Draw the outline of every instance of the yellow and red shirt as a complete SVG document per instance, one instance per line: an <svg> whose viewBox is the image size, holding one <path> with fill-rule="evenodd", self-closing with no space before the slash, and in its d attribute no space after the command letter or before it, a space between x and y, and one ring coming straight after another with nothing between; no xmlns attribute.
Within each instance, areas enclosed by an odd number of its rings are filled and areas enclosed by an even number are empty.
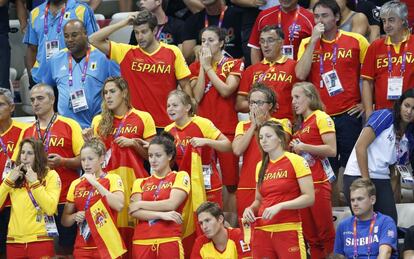
<svg viewBox="0 0 414 259"><path fill-rule="evenodd" d="M300 185L299 187L298 179L306 176L311 175L311 171L306 161L298 155L287 152L286 151L283 156L274 161L270 160L261 185L259 191L262 197L262 200L258 212L258 216L261 217L264 210L267 208L279 203L295 199L301 195ZM275 232L291 230L299 230L301 227L301 220L299 210L282 210L271 219L269 220L258 219L257 224L255 228L265 230L263 231ZM256 169L256 180L258 177L262 162L258 162Z"/></svg>
<svg viewBox="0 0 414 259"><path fill-rule="evenodd" d="M240 173L240 179L238 185L238 189L256 189L256 184L255 171L257 163L261 161L261 154L258 141L256 135L251 139L247 148L243 154L243 162ZM235 137L244 135L248 130L251 126L251 121L240 121L237 126L235 133ZM292 127L289 119L280 119L271 118L270 120L280 123L283 127L284 131L290 135L292 135Z"/></svg>
<svg viewBox="0 0 414 259"><path fill-rule="evenodd" d="M170 121L166 112L167 97L169 92L177 88L177 81L185 78L189 76L190 72L182 54L178 47L160 42L159 48L151 53L147 53L138 46L134 46L110 41L110 46L109 57L120 65L121 71L121 75L128 81L132 105L139 110L148 112L153 116L157 127L165 127Z"/></svg>
<svg viewBox="0 0 414 259"><path fill-rule="evenodd" d="M190 179L188 175L185 171L180 171L178 172L172 171L162 178L158 178L155 174L147 178L141 179L137 179L134 183L131 196L135 194L141 194L142 200L145 201L152 201L169 199L172 189L180 189L189 194L190 190ZM144 240L164 238L181 238L182 226L172 221L156 220L148 221L140 220L135 228L133 239L135 244L138 240ZM179 213L182 213L186 201L184 201L175 211Z"/></svg>
<svg viewBox="0 0 414 259"><path fill-rule="evenodd" d="M125 187L125 197L129 197L131 192L134 181L138 178L143 178L148 177L148 173L144 167L144 159L131 147L120 147L118 144L114 143L114 138L119 128L119 137L134 138L140 138L146 140L156 135L156 131L154 121L151 115L147 112L140 111L132 108L124 117L115 116L113 120L113 130L111 134L102 139L104 142L107 150L111 149L111 155L105 170L108 174L116 174L120 176ZM128 215L128 207L129 201L126 200L123 210L118 214L117 223L117 227L127 227L133 225L135 220ZM96 115L92 122L95 135L98 135L98 128L99 124L102 119L102 115Z"/></svg>
<svg viewBox="0 0 414 259"><path fill-rule="evenodd" d="M58 153L62 158L72 158L80 155L80 151L84 143L81 127L77 122L72 119L59 115L58 115L50 128L50 138L48 150L48 154ZM67 192L72 181L79 177L79 171L62 166L55 168L62 182L62 188L59 201L61 203L65 203ZM32 125L25 129L21 135L19 142L23 139L32 137L38 140L38 134L36 130L36 123L33 123ZM16 161L19 150L19 148L16 148L12 160ZM46 128L40 128L41 136L44 136Z"/></svg>
<svg viewBox="0 0 414 259"><path fill-rule="evenodd" d="M333 121L329 115L322 111L318 110L312 112L308 117L304 119L301 129L294 133L293 139L298 139L302 142L307 144L316 145L323 145L322 135L328 133L335 133L335 126ZM311 168L314 183L327 181L326 175L324 171L322 163L320 159L314 156L315 164Z"/></svg>
<svg viewBox="0 0 414 259"><path fill-rule="evenodd" d="M407 32L405 39L401 43L393 44L388 37L378 39L372 43L368 49L364 63L361 72L361 76L366 79L373 80L374 90L374 101L376 110L388 108L392 108L393 104L393 101L387 99L388 80L389 76L388 69L388 49L389 49L392 57L391 61L392 65L391 77L398 77L403 76L403 86L402 93L403 93L414 85L414 37ZM406 48L406 66L404 74L401 71L401 67L404 53Z"/></svg>
<svg viewBox="0 0 414 259"><path fill-rule="evenodd" d="M326 107L326 111L330 116L342 113L350 109L361 101L360 89L359 85L360 81L360 67L364 60L369 44L367 40L360 34L339 30L336 40L329 41L322 39L316 44L312 57L312 63L310 72L308 76L308 81L313 83L319 91L322 100ZM333 96L329 96L326 87L320 87L321 78L320 69L320 58L322 54L324 74L325 73L335 69L344 90L343 92ZM310 41L310 37L302 40L298 54L298 60L302 57ZM333 53L336 44L337 46L336 64L333 67Z"/></svg>
<svg viewBox="0 0 414 259"><path fill-rule="evenodd" d="M47 233L43 215L40 222L36 222L37 211L29 195L28 190L30 190L36 202L42 210L42 213L52 216L57 212L57 207L59 199L59 195L61 190L61 182L58 173L53 170L49 170L42 182L36 181L34 183L28 184L27 183L20 188L14 188L14 183L7 178L3 182L0 186L0 207L2 206L8 196L10 197L11 205L11 213L8 228L7 243L18 243L22 244L27 243L41 241L53 240L53 237L47 236Z"/></svg>
<svg viewBox="0 0 414 259"><path fill-rule="evenodd" d="M248 43L248 46L258 49L260 49L260 31L267 25L279 25L279 13L281 13L281 17L280 26L284 33L285 37L284 41L284 45L288 45L292 44L294 47L294 58L296 59L297 54L299 45L302 39L308 37L312 34L313 27L315 23L314 18L312 13L306 9L298 6L298 9L295 9L287 13L281 10L279 5L272 7L267 9L260 12L256 19L255 23L252 29ZM293 41L291 44L289 37L289 33L292 29L292 26L294 22L297 10L298 12Z"/></svg>
<svg viewBox="0 0 414 259"><path fill-rule="evenodd" d="M260 81L268 86L276 93L278 103L280 107L273 112L272 117L280 119L284 118L293 119L291 90L294 84L298 81L296 77L295 68L297 62L286 57L282 56L281 58L273 63L265 59L261 62L248 67L243 73L238 94L247 96L254 83Z"/></svg>
<svg viewBox="0 0 414 259"><path fill-rule="evenodd" d="M199 236L196 240L192 250L191 259L242 259L251 258L251 250L249 244L244 243L244 237L241 229L237 228L227 228L228 239L226 247L224 251L219 251L215 246L212 240L203 235Z"/></svg>
<svg viewBox="0 0 414 259"><path fill-rule="evenodd" d="M72 182L69 189L67 196L67 202L73 203L75 205L76 211L85 211L85 206L89 196L89 205L88 209L100 199L103 197L84 177L80 177ZM112 174L105 174L104 177L97 178L97 180L101 185L112 193L120 191L120 192L124 192L124 188L123 183L121 179L118 175ZM95 243L93 239L92 234L86 242L78 230L75 243L75 248L91 248L96 247ZM117 213L115 210L111 210L116 218Z"/></svg>
<svg viewBox="0 0 414 259"><path fill-rule="evenodd" d="M14 150L18 145L18 141L22 132L22 131L29 125L25 123L12 120L12 123L8 129L4 132L0 136L7 150L7 156L6 154L1 146L0 147L0 172L2 175L7 161L7 160L12 158ZM3 206L10 206L10 201L8 198ZM0 185L2 181L0 177Z"/></svg>
<svg viewBox="0 0 414 259"><path fill-rule="evenodd" d="M237 114L235 110L236 96L237 91L225 98L222 97L211 82L205 73L205 88L204 95L200 102L196 113L201 116L209 119L225 134L231 134L233 133L238 121ZM239 77L244 69L244 64L242 60L223 57L223 60L217 64L214 64L213 68L220 79L225 82L227 78L231 75ZM200 63L197 61L190 65L191 75L190 81L197 80L200 69Z"/></svg>

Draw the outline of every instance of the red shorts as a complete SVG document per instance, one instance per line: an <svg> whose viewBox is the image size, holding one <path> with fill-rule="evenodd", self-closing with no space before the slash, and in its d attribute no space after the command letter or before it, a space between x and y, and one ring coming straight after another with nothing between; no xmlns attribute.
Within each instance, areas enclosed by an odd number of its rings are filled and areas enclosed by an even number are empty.
<svg viewBox="0 0 414 259"><path fill-rule="evenodd" d="M159 244L147 245L143 245L133 244L132 257L138 259L144 258L147 259L184 259L184 252L181 241L173 241Z"/></svg>
<svg viewBox="0 0 414 259"><path fill-rule="evenodd" d="M53 241L51 240L49 241L39 241L21 244L19 243L8 243L6 247L7 251L7 258L21 258L38 259L42 259L51 258L55 256L54 245Z"/></svg>
<svg viewBox="0 0 414 259"><path fill-rule="evenodd" d="M130 227L118 227L119 232L123 240L126 247L127 251L122 257L123 258L132 258L131 254L132 248L132 243L134 231L134 228Z"/></svg>
<svg viewBox="0 0 414 259"><path fill-rule="evenodd" d="M237 186L239 178L239 157L234 155L232 152L216 152L217 156L218 160L219 158L220 169L222 177L222 181L223 185L230 186ZM232 142L234 138L234 134L225 134L226 137Z"/></svg>
<svg viewBox="0 0 414 259"><path fill-rule="evenodd" d="M92 259L97 258L99 257L99 253L97 249L98 248L87 249L79 248L75 248L73 254L74 258L79 259Z"/></svg>
<svg viewBox="0 0 414 259"><path fill-rule="evenodd" d="M292 231L272 232L268 232L257 229L253 231L252 244L252 252L253 258L283 259L290 259L295 258L302 259L306 259L306 250L304 241L302 231Z"/></svg>
<svg viewBox="0 0 414 259"><path fill-rule="evenodd" d="M214 202L219 204L220 208L223 208L222 193L222 188L218 188L220 189L210 190L206 190L206 195L207 201Z"/></svg>
<svg viewBox="0 0 414 259"><path fill-rule="evenodd" d="M255 199L255 195L256 189L237 189L236 195L237 209L237 214L239 219L242 218L244 210L249 206L252 204Z"/></svg>

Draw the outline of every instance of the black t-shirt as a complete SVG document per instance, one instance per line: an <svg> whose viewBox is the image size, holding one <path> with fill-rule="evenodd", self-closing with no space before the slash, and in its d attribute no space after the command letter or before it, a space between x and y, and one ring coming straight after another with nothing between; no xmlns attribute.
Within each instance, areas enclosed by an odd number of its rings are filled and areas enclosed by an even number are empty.
<svg viewBox="0 0 414 259"><path fill-rule="evenodd" d="M9 5L7 4L3 5L5 6L0 7L0 34L3 34L8 35L9 31L9 20L8 9Z"/></svg>
<svg viewBox="0 0 414 259"><path fill-rule="evenodd" d="M167 24L163 27L162 26L161 32L159 37L159 41L169 44L173 45L177 45L182 43L182 33L184 26L184 21L181 20L177 18L169 16ZM129 43L131 45L137 45L137 42L135 36L134 31L132 31Z"/></svg>
<svg viewBox="0 0 414 259"><path fill-rule="evenodd" d="M404 251L409 250L414 250L414 226L411 226L408 230L405 235L404 246Z"/></svg>
<svg viewBox="0 0 414 259"><path fill-rule="evenodd" d="M371 1L359 1L357 7L356 11L365 14L368 19L369 24L372 25L376 25L381 26L380 13L380 9L376 4Z"/></svg>
<svg viewBox="0 0 414 259"><path fill-rule="evenodd" d="M232 6L229 6L225 12L222 24L222 28L226 29L227 33L225 45L225 51L229 54L234 58L240 58L243 56L241 40L241 35L242 13L240 9ZM191 16L186 20L183 35L183 41L188 40L196 40L197 44L201 44L199 32L204 28L205 24L205 10L203 10ZM207 17L209 25L218 25L220 15L208 16Z"/></svg>

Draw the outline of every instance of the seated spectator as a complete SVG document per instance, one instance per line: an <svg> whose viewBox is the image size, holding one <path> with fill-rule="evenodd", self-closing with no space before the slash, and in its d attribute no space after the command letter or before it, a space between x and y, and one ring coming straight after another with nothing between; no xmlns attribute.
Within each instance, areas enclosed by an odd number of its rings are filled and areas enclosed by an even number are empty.
<svg viewBox="0 0 414 259"><path fill-rule="evenodd" d="M237 228L226 228L224 225L224 214L223 212L217 203L209 202L207 201L200 205L197 210L198 222L204 234L196 239L191 256L192 259L202 259L213 258L217 259L236 258L246 258L251 256L250 245L245 243L242 231Z"/></svg>
<svg viewBox="0 0 414 259"><path fill-rule="evenodd" d="M341 18L339 28L340 29L345 31L358 33L364 36L368 36L370 33L368 21L367 17L363 13L355 12L356 5L354 0L336 0L336 1L340 8L340 14Z"/></svg>
<svg viewBox="0 0 414 259"><path fill-rule="evenodd" d="M414 258L414 226L411 226L407 231L405 235L404 246L403 252L404 250L403 257L405 259L410 259Z"/></svg>
<svg viewBox="0 0 414 259"><path fill-rule="evenodd" d="M375 185L368 179L357 179L350 185L351 208L354 215L341 221L337 229L336 233L334 253L341 258L398 258L397 251L397 230L396 225L392 218L378 212L374 212L374 205L376 201L376 192Z"/></svg>
<svg viewBox="0 0 414 259"><path fill-rule="evenodd" d="M147 0L143 1L139 1L140 7L148 10L156 16L158 24L157 29L156 35L156 39L162 42L169 44L176 45L176 46L181 45L182 41L182 37L181 37L184 27L184 21L181 20L173 16L167 16L164 10L164 2L168 2L168 0ZM132 31L129 43L131 45L137 45L137 40L135 35L135 31Z"/></svg>

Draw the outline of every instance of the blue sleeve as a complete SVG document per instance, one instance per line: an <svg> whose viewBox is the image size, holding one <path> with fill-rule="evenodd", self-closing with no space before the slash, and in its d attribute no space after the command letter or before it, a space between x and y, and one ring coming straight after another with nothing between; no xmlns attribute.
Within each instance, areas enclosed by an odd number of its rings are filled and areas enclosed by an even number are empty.
<svg viewBox="0 0 414 259"><path fill-rule="evenodd" d="M338 254L345 255L344 248L343 232L343 228L344 222L342 221L339 225L336 230L335 240L334 247L334 254Z"/></svg>
<svg viewBox="0 0 414 259"><path fill-rule="evenodd" d="M365 126L366 127L371 127L374 131L375 135L378 136L386 129L390 127L393 123L393 116L391 111L387 109L382 109L384 110L379 110L372 113L367 122Z"/></svg>
<svg viewBox="0 0 414 259"><path fill-rule="evenodd" d="M397 229L395 224L392 218L386 216L383 221L381 225L381 230L379 238L379 246L386 244L390 245L395 252L397 249Z"/></svg>
<svg viewBox="0 0 414 259"><path fill-rule="evenodd" d="M86 8L84 18L84 22L86 29L87 35L89 36L93 33L97 31L98 31L98 27L94 14L92 10L89 6L89 5L84 4Z"/></svg>
<svg viewBox="0 0 414 259"><path fill-rule="evenodd" d="M45 62L45 72L42 76L42 82L47 84L51 86L56 86L56 82L54 80L52 75L53 75L52 69L54 66L54 64L53 59L49 61L51 62Z"/></svg>
<svg viewBox="0 0 414 259"><path fill-rule="evenodd" d="M28 20L28 24L26 32L23 39L23 43L26 44L36 45L36 47L39 43L38 42L38 38L36 32L32 26L32 19L31 14Z"/></svg>
<svg viewBox="0 0 414 259"><path fill-rule="evenodd" d="M109 75L112 76L120 76L120 68L119 64L118 64L112 60L109 60Z"/></svg>

